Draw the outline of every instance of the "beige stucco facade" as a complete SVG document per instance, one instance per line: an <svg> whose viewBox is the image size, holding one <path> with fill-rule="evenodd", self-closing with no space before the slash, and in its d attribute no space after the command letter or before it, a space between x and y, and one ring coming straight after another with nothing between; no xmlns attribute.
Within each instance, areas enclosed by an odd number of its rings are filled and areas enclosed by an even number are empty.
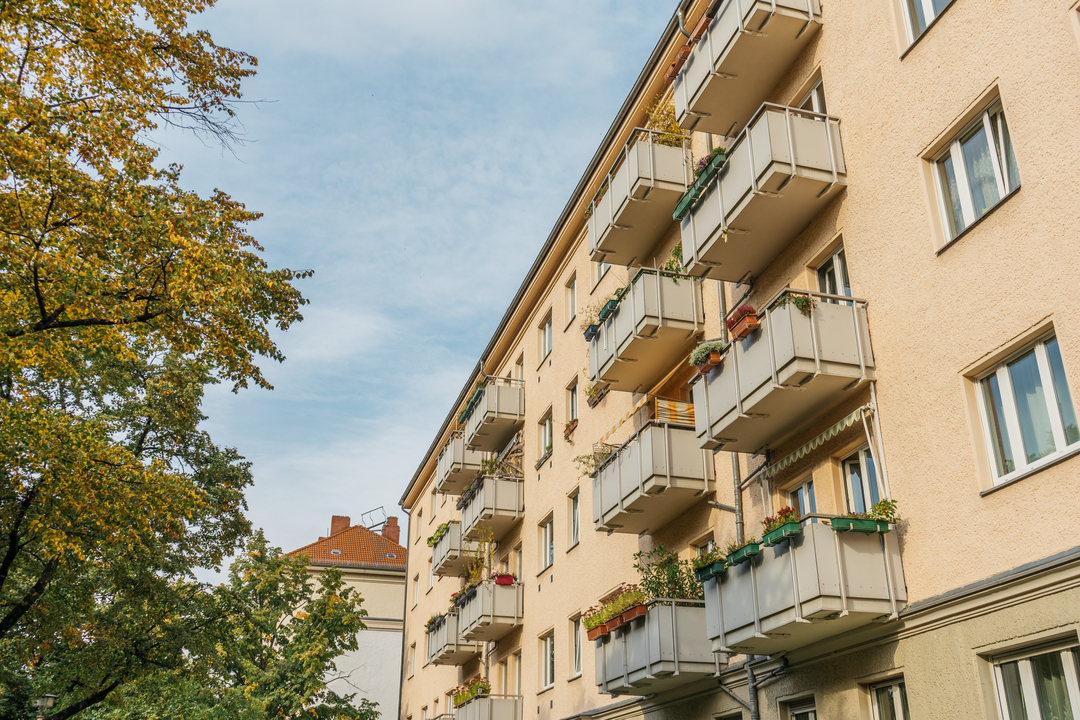
<svg viewBox="0 0 1080 720"><path fill-rule="evenodd" d="M864 300L875 378L829 394L759 451L736 453L747 534L758 534L762 518L790 502L790 490L812 479L817 513L834 516L854 509L848 458L868 447L875 463L878 492L897 501L901 519L892 530L903 564L899 618L888 617L753 661L760 718L787 718L808 702L820 718L881 718L872 689L885 682L904 682L911 718L1004 718L997 666L1029 649L1076 645L1080 619L1080 552L1073 527L1080 443L1068 441L1025 471L996 480L979 381L1001 364L1054 337L1074 408L1080 393L1080 312L1071 297L1080 271L1080 164L1080 14L1072 0L1029 0L1017 3L953 0L912 44L901 0L830 0L821 10L820 27L762 100L797 107L820 79L829 117L838 118L846 183L748 284L700 280L704 317L697 339L723 336L722 309L747 302L762 311L784 288L820 291L818 271L842 246L853 297ZM601 279L589 252L587 207L654 99L673 92L663 75L685 41L673 19L480 361L479 373L524 380L525 409L520 434L525 513L499 541L493 559L519 575L525 601L519 626L461 666L427 664L425 621L446 611L460 578L431 576L428 539L441 523L462 518L454 496L435 493L437 456L455 431L478 375L471 376L402 498L410 523L400 719L421 720L454 711L447 693L469 677L486 674L494 692L520 696L520 718L560 720L585 714L611 718L751 717L747 701L747 655L722 652L723 673L634 701L599 693L594 670L594 643L581 639L581 676L573 672L574 619L621 583L636 581L633 553L661 544L691 558L708 538L722 548L735 538L733 454L722 449L707 455L714 484L669 522L638 535L593 530L593 482L573 462L599 442L619 446L643 427L650 409L645 394L611 389L595 407L588 407L589 347L578 326L585 308L628 283L638 268L612 267ZM954 239L950 237L936 161L996 102L1004 110L1020 182ZM648 387L651 395L691 402L695 373L684 353L670 356ZM674 219L637 266L660 267L684 235ZM695 162L714 146L733 147L738 140L694 132L690 144ZM553 633L556 659L554 684L542 688L541 648ZM861 418L786 462L834 424L865 406ZM554 561L543 569L541 528L550 518L554 528ZM568 387L578 383L578 425L567 439ZM686 28L696 27L709 2L685 2ZM554 428L551 453L544 461L540 425L550 412ZM580 541L572 543L572 497L579 496ZM553 324L550 353L541 358L545 318ZM787 213L782 185L770 212ZM735 245L742 229L733 221L726 241ZM748 28L745 39L769 33Z"/></svg>

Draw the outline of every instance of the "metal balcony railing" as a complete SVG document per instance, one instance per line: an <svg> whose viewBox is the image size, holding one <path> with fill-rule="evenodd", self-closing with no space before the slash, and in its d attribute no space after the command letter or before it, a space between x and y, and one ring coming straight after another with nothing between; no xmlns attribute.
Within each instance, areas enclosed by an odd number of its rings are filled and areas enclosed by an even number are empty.
<svg viewBox="0 0 1080 720"><path fill-rule="evenodd" d="M496 694L485 694L476 696L455 708L455 720L522 720L523 696Z"/></svg>
<svg viewBox="0 0 1080 720"><path fill-rule="evenodd" d="M483 455L481 451L467 449L461 433L455 433L447 442L437 459L436 472L436 490L441 493L453 495L459 495L463 489L480 472Z"/></svg>
<svg viewBox="0 0 1080 720"><path fill-rule="evenodd" d="M504 585L497 584L494 580L485 580L475 587L460 606L459 615L459 630L461 640L470 642L496 640L502 637L521 624L523 617L523 585L519 583Z"/></svg>
<svg viewBox="0 0 1080 720"><path fill-rule="evenodd" d="M446 530L433 547L432 552L432 571L436 576L445 577L461 577L467 574L469 565L474 561L478 547L477 543L464 539L460 522L449 522Z"/></svg>
<svg viewBox="0 0 1080 720"><path fill-rule="evenodd" d="M461 504L463 537L470 539L480 539L489 529L491 533L491 540L497 541L503 538L513 525L520 521L524 512L524 487L520 479L494 476L484 476L475 482L480 484L472 489L469 496L462 499Z"/></svg>
<svg viewBox="0 0 1080 720"><path fill-rule="evenodd" d="M486 386L475 391L461 417L460 421L464 426L465 445L467 449L494 452L502 450L524 424L525 397L523 380L497 377L486 377Z"/></svg>
<svg viewBox="0 0 1080 720"><path fill-rule="evenodd" d="M456 610L452 610L436 620L434 625L427 630L427 663L437 665L460 665L467 662L480 653L481 647L479 643L471 642L464 642L460 640L458 615Z"/></svg>

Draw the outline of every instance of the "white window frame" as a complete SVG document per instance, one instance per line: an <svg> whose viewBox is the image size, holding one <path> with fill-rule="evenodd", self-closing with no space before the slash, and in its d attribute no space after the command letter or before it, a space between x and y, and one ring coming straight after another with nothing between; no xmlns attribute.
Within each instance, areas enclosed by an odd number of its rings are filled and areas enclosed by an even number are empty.
<svg viewBox="0 0 1080 720"><path fill-rule="evenodd" d="M949 143L932 158L932 175L945 237L949 243L963 233L979 220L989 214L1010 194L1022 185L1022 178L1015 187L1008 187L1007 163L1004 127L999 123L996 135L991 119L992 115L1007 122L1000 97L998 98L953 136ZM962 141L981 124L986 135L999 197L995 203L987 207L982 216L975 216L974 201L967 175L966 165L963 159ZM947 201L947 191L942 178L946 156L951 157L964 226L953 233L951 227L952 209Z"/></svg>
<svg viewBox="0 0 1080 720"><path fill-rule="evenodd" d="M428 710L427 706L423 706L421 710L421 720L427 720L428 718Z"/></svg>
<svg viewBox="0 0 1080 720"><path fill-rule="evenodd" d="M540 678L541 688L545 690L554 687L555 681L555 654L554 631L552 631L540 638Z"/></svg>
<svg viewBox="0 0 1080 720"><path fill-rule="evenodd" d="M840 243L814 270L819 292L852 297L850 273L847 263L844 245ZM822 274L823 268L831 262L836 279L837 288L834 293L824 285ZM848 286L842 286L844 275L847 279ZM839 302L834 300L826 300L834 303Z"/></svg>
<svg viewBox="0 0 1080 720"><path fill-rule="evenodd" d="M604 262L592 262L593 269L594 287L600 282L611 268L610 263Z"/></svg>
<svg viewBox="0 0 1080 720"><path fill-rule="evenodd" d="M1037 470L1080 448L1080 443L1067 444L1046 349L1046 343L1056 338L1056 334L1051 332L1011 354L993 368L975 378L977 400L986 458L995 487ZM1044 457L1028 465L1024 449L1018 413L1015 404L1015 396L1008 370L1009 364L1026 354L1034 349L1056 449ZM1015 470L998 477L989 413L981 383L992 375L996 375L1002 400L1002 406L1015 466ZM1072 409L1076 413L1075 401Z"/></svg>
<svg viewBox="0 0 1080 720"><path fill-rule="evenodd" d="M871 703L873 716L873 720L882 720L881 711L879 704L877 691L883 688L890 687L894 687L893 698L893 717L899 720L904 720L905 716L903 708L901 685L907 690L903 676L889 681L874 684L870 687Z"/></svg>
<svg viewBox="0 0 1080 720"><path fill-rule="evenodd" d="M510 689L508 685L509 681L508 664L508 660L503 660L498 663L498 676L500 680L499 688L501 693L505 695L510 695Z"/></svg>
<svg viewBox="0 0 1080 720"><path fill-rule="evenodd" d="M576 286L576 275L573 275L566 285L566 293L567 317L566 322L568 326L576 318L577 314L576 303L577 303Z"/></svg>
<svg viewBox="0 0 1080 720"><path fill-rule="evenodd" d="M715 552L717 546L716 545L714 537L710 536L699 544L694 545L695 555L700 557L708 553Z"/></svg>
<svg viewBox="0 0 1080 720"><path fill-rule="evenodd" d="M553 516L549 516L546 520L541 523L539 527L540 554L539 559L541 568L540 573L552 566L554 561L554 529Z"/></svg>
<svg viewBox="0 0 1080 720"><path fill-rule="evenodd" d="M415 675L416 661L416 645L414 642L410 647L410 677L413 677Z"/></svg>
<svg viewBox="0 0 1080 720"><path fill-rule="evenodd" d="M861 512L868 512L874 504L870 490L870 481L868 469L867 457L869 456L874 464L874 476L879 501L888 497L888 492L884 484L878 465L878 458L874 457L871 449L867 444L857 450L844 456L841 461L841 467L847 508L849 512L860 512L853 504L853 495L851 491L851 478L848 469L848 462L857 458L862 470L861 486L865 507Z"/></svg>
<svg viewBox="0 0 1080 720"><path fill-rule="evenodd" d="M418 603L419 591L419 575L415 575L413 579L413 607L416 607Z"/></svg>
<svg viewBox="0 0 1080 720"><path fill-rule="evenodd" d="M1031 659L1038 656L1056 652L1061 653L1063 671L1074 717L1080 714L1080 678L1072 652L1078 647L1076 640L1070 640L994 657L993 661L994 690L1001 720L1014 720L1009 713L1004 694L1005 690L1002 665L1012 662L1017 662L1021 683L1021 689L1029 720L1040 720L1034 674L1031 664Z"/></svg>
<svg viewBox="0 0 1080 720"><path fill-rule="evenodd" d="M905 23L909 46L924 34L939 16L945 12L951 6L952 2L947 2L940 12L935 12L933 7L932 0L910 0L919 4L923 9L923 13L925 20L925 28L918 32L915 23L916 18L912 16L908 2L905 0L900 0Z"/></svg>
<svg viewBox="0 0 1080 720"><path fill-rule="evenodd" d="M552 313L549 311L544 320L538 328L539 335L540 361L542 362L547 359L552 350L553 344L553 332Z"/></svg>
<svg viewBox="0 0 1080 720"><path fill-rule="evenodd" d="M580 490L575 490L569 498L569 516L570 534L568 551L580 543Z"/></svg>
<svg viewBox="0 0 1080 720"><path fill-rule="evenodd" d="M817 113L827 114L827 105L824 96L823 83L820 77L814 85L802 98L797 105L797 108ZM809 101L810 107L805 107Z"/></svg>
<svg viewBox="0 0 1080 720"><path fill-rule="evenodd" d="M567 422L571 422L579 418L579 403L578 382L576 378L567 389Z"/></svg>
<svg viewBox="0 0 1080 720"><path fill-rule="evenodd" d="M520 651L513 654L515 669L515 693L513 694L520 696L522 693L522 655Z"/></svg>
<svg viewBox="0 0 1080 720"><path fill-rule="evenodd" d="M570 627L570 632L572 637L571 668L571 673L572 677L579 677L582 673L582 623L581 616L577 616L571 620Z"/></svg>
<svg viewBox="0 0 1080 720"><path fill-rule="evenodd" d="M787 505L799 511L797 495L800 491L804 491L808 498L810 506L806 511L812 513L817 512L816 507L816 496L814 488L814 480L812 475L792 487L787 492ZM848 480L845 478L845 486Z"/></svg>
<svg viewBox="0 0 1080 720"><path fill-rule="evenodd" d="M434 521L437 511L437 500L438 494L434 489L431 493L431 511L429 521L429 523Z"/></svg>
<svg viewBox="0 0 1080 720"><path fill-rule="evenodd" d="M550 449L553 450L554 445L553 440L553 415L550 409L538 425L538 438L539 442L538 455L539 459L545 457Z"/></svg>
<svg viewBox="0 0 1080 720"><path fill-rule="evenodd" d="M523 550L521 545L518 545L514 550L516 575L520 581L522 577L523 567Z"/></svg>
<svg viewBox="0 0 1080 720"><path fill-rule="evenodd" d="M794 720L798 714L807 713L811 714L810 720L817 720L816 707L816 702L812 701L801 701L790 703L787 708L787 712L788 720Z"/></svg>
<svg viewBox="0 0 1080 720"><path fill-rule="evenodd" d="M427 565L428 563L428 577L429 581L428 586L428 591L434 588L434 579L435 577L433 571L433 560L429 559Z"/></svg>

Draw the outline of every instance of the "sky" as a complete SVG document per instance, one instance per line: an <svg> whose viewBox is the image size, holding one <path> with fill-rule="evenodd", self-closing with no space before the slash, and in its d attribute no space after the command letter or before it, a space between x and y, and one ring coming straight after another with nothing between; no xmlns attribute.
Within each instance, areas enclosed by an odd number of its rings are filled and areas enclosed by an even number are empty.
<svg viewBox="0 0 1080 720"><path fill-rule="evenodd" d="M369 0L219 0L216 7L193 20L192 26L209 30L217 43L257 56L258 74L244 83L239 118L247 142L231 151L172 130L159 133L163 162L181 162L185 187L206 194L218 187L265 216L250 228L271 266L316 271L297 285L308 299L303 322L274 337L288 360L259 363L275 390L209 388L204 406L205 426L218 444L236 447L253 465L254 485L247 493L250 519L275 545L291 551L327 534L331 515L359 516L378 507L404 520L398 501L676 7L674 0L546 0L537 4L486 0L375 2Z"/></svg>

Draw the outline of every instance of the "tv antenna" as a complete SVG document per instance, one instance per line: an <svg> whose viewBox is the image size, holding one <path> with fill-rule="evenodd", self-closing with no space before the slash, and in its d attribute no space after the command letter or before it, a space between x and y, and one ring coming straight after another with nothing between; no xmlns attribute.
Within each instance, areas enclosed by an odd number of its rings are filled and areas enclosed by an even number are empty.
<svg viewBox="0 0 1080 720"><path fill-rule="evenodd" d="M361 514L361 524L368 529L374 531L380 530L387 520L387 516L384 510L384 505Z"/></svg>

